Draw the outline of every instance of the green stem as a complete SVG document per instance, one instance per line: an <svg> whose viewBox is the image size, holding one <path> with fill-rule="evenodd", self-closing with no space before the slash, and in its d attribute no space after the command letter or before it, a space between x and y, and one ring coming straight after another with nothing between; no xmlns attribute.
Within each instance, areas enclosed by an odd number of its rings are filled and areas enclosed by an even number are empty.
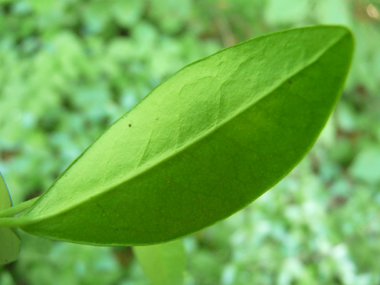
<svg viewBox="0 0 380 285"><path fill-rule="evenodd" d="M27 224L27 220L24 219L26 218L14 217L10 217L12 218L7 217L5 218L0 218L0 228L3 227L19 227L23 225Z"/></svg>
<svg viewBox="0 0 380 285"><path fill-rule="evenodd" d="M12 207L6 209L2 211L0 211L0 218L5 217L11 217L22 212L28 208L34 205L34 203L40 198L38 197L37 197L30 200L24 202Z"/></svg>

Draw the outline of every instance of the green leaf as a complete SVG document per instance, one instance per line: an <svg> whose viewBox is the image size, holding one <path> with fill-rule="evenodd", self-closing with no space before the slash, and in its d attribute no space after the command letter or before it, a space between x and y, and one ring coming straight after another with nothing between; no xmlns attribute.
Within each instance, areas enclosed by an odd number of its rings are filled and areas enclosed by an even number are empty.
<svg viewBox="0 0 380 285"><path fill-rule="evenodd" d="M216 223L245 207L286 176L311 148L325 124L339 97L350 65L353 48L352 34L345 28L337 26L318 26L284 31L260 37L228 48L185 67L157 87L141 102L110 127L74 161L34 205L21 216L12 220L14 224L35 235L73 242L102 245L139 245L160 243L184 236Z"/></svg>
<svg viewBox="0 0 380 285"><path fill-rule="evenodd" d="M0 228L0 265L3 265L17 260L19 255L21 242L20 239L16 233L10 228Z"/></svg>
<svg viewBox="0 0 380 285"><path fill-rule="evenodd" d="M6 264L15 261L18 257L20 250L20 240L17 234L10 228L6 228L0 227L0 265ZM0 172L0 211L8 208L12 206L12 202L5 182L3 177Z"/></svg>
<svg viewBox="0 0 380 285"><path fill-rule="evenodd" d="M186 267L186 257L182 239L157 245L138 247L133 247L133 250L138 260L144 271L149 278L153 285L176 285L183 284L185 265Z"/></svg>
<svg viewBox="0 0 380 285"><path fill-rule="evenodd" d="M11 199L7 186L3 177L1 173L0 174L0 211L1 211L8 208L12 206L12 202Z"/></svg>

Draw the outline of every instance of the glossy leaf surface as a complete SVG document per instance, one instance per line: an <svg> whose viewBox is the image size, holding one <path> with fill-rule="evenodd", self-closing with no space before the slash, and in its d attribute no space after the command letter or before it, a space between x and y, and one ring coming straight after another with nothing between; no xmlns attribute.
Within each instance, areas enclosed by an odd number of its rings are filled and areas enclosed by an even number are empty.
<svg viewBox="0 0 380 285"><path fill-rule="evenodd" d="M350 65L353 48L353 40L349 31L343 27L331 26L318 26L284 31L264 36L233 46L185 67L154 89L146 98L109 128L83 153L68 168L32 207L14 221L26 231L36 235L74 242L104 245L142 245L168 241L194 232L217 222L245 207L282 179L297 164L313 145L325 124L339 97Z"/></svg>
<svg viewBox="0 0 380 285"><path fill-rule="evenodd" d="M183 241L181 240L176 240L171 242L156 245L146 246L141 246L133 247L133 250L138 260L144 271L149 278L153 285L178 285L183 284L184 274L186 263L186 256Z"/></svg>
<svg viewBox="0 0 380 285"><path fill-rule="evenodd" d="M18 257L20 250L20 240L17 234L10 228L6 228L0 227L0 265L1 265L15 261ZM8 208L12 206L11 199L4 179L0 172L0 211Z"/></svg>

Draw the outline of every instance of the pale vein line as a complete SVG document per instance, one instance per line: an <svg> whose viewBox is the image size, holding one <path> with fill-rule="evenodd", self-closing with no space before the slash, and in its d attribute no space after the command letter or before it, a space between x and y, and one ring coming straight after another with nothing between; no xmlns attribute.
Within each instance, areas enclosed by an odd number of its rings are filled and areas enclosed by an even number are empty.
<svg viewBox="0 0 380 285"><path fill-rule="evenodd" d="M217 127L219 123L220 119L220 115L221 103L221 95L222 97L220 89L220 87L217 92L218 96L217 109L216 119L215 122L214 127Z"/></svg>
<svg viewBox="0 0 380 285"><path fill-rule="evenodd" d="M102 183L103 187L106 184L107 178L108 177L110 172L114 170L113 169L109 167L110 161L109 157L107 160L107 162L104 168L105 169ZM113 152L115 150L115 146L120 137L119 137L115 139L114 138L112 149Z"/></svg>
<svg viewBox="0 0 380 285"><path fill-rule="evenodd" d="M182 126L182 120L181 122L182 114L182 104L183 104L180 96L182 92L186 85L186 83L181 89L177 97L178 98L177 105L178 105L177 112L178 121L177 132L176 140L175 145L175 149L179 148L180 134L181 134Z"/></svg>
<svg viewBox="0 0 380 285"><path fill-rule="evenodd" d="M142 155L139 161L136 165L135 170L141 166L142 164L143 166L143 161L148 149L149 144L150 145L152 137L153 132L157 124L157 120L154 118L153 118L150 132L149 137L146 144ZM158 109L157 115L159 115L161 114L160 109L161 111L162 101L161 99L159 103L157 106L157 111Z"/></svg>

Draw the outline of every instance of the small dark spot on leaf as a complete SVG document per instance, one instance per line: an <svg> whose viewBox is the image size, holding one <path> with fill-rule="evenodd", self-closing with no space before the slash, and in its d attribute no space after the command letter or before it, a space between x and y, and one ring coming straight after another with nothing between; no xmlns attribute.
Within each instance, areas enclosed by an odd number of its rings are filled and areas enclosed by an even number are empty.
<svg viewBox="0 0 380 285"><path fill-rule="evenodd" d="M129 127L133 126L131 125L133 124L129 124Z"/></svg>

